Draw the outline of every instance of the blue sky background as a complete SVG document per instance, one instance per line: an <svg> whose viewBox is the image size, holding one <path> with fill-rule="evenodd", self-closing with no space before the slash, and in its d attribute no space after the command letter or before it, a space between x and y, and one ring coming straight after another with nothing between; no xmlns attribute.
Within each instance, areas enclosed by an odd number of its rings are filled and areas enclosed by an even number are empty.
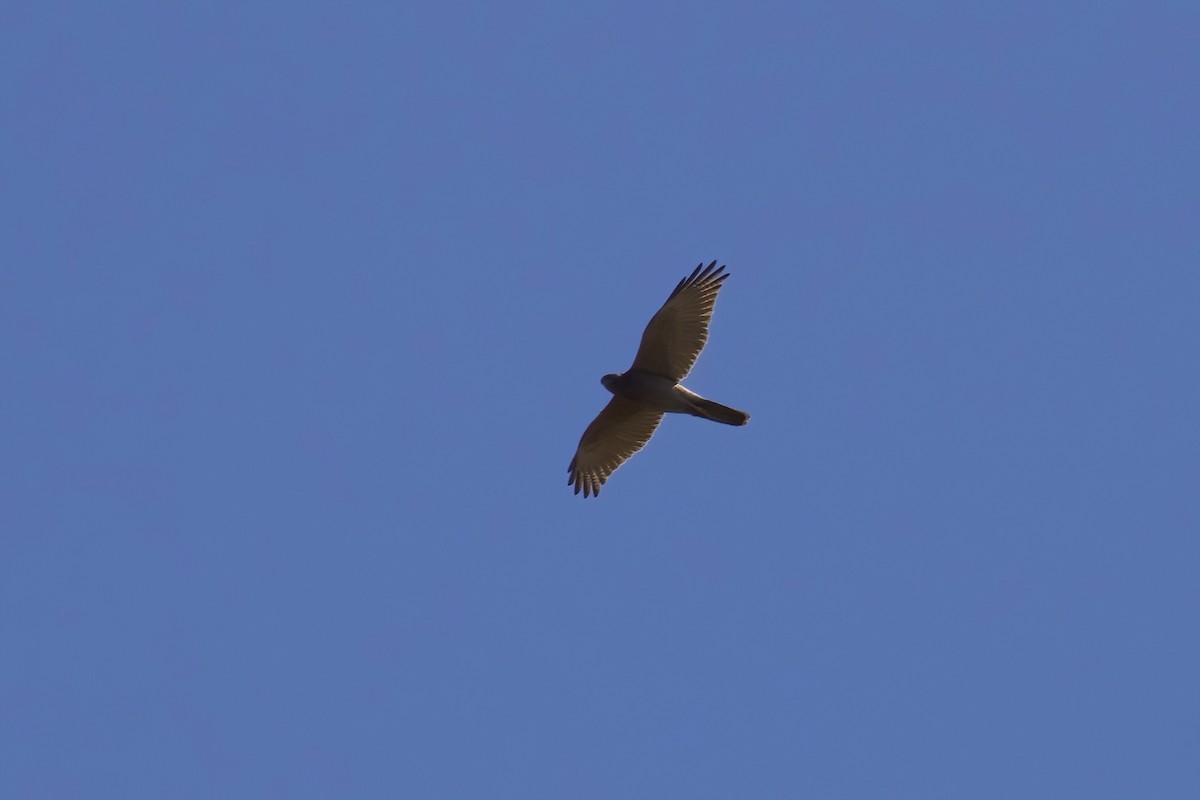
<svg viewBox="0 0 1200 800"><path fill-rule="evenodd" d="M965 798L1200 797L1200 371L1200 12L1193 3L22 3L4 6L0 50L0 795L7 797ZM744 429L673 416L594 501L571 495L564 471L584 427L608 399L598 377L628 366L644 324L683 274L714 258L731 270L690 387L754 415Z"/></svg>

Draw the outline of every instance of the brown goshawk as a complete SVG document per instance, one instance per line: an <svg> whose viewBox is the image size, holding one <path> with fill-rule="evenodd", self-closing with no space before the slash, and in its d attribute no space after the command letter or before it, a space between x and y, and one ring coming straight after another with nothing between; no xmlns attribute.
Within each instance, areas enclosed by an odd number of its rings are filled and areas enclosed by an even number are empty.
<svg viewBox="0 0 1200 800"><path fill-rule="evenodd" d="M664 413L684 413L731 425L746 425L750 415L707 399L683 387L680 382L689 372L707 340L709 325L718 292L728 273L714 261L706 267L702 263L687 277L680 282L646 327L632 366L625 373L604 375L600 382L614 396L584 432L575 455L568 468L568 484L586 497L599 494L600 488L618 467L646 444L658 426Z"/></svg>

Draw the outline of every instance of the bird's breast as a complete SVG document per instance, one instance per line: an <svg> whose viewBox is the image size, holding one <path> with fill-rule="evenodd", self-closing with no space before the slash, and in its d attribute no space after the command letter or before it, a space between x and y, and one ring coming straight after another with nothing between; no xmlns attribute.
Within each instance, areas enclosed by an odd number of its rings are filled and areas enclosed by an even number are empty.
<svg viewBox="0 0 1200 800"><path fill-rule="evenodd" d="M629 370L620 377L611 388L614 392L628 399L649 405L665 411L684 411L688 405L676 390L676 384L674 380L664 376L633 370Z"/></svg>

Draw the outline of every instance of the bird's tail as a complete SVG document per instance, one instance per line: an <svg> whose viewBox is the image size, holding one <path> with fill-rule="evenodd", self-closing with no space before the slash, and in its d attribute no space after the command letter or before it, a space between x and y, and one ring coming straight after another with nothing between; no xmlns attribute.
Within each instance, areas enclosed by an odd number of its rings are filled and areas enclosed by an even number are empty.
<svg viewBox="0 0 1200 800"><path fill-rule="evenodd" d="M693 407L693 414L716 422L737 426L746 425L750 417L749 414L712 401L694 394L689 399Z"/></svg>

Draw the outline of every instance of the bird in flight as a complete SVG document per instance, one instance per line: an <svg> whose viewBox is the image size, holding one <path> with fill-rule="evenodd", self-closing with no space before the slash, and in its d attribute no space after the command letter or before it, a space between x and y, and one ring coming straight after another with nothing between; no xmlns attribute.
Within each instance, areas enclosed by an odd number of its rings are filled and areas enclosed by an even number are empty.
<svg viewBox="0 0 1200 800"><path fill-rule="evenodd" d="M584 432L575 455L568 468L568 485L574 485L574 494L598 495L601 487L617 468L646 444L656 429L665 413L684 413L731 425L746 425L750 415L707 399L683 387L680 382L689 372L707 340L709 325L717 295L728 273L714 261L706 267L702 263L687 277L680 282L646 327L632 366L624 373L603 375L601 383L614 396Z"/></svg>

